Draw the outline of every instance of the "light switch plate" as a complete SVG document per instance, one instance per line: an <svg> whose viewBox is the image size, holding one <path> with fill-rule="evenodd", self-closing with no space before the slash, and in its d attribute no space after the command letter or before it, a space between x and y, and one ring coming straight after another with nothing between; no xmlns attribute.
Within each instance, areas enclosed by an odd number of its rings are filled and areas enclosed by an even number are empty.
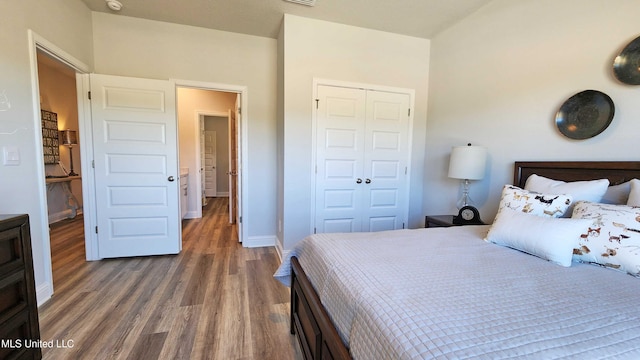
<svg viewBox="0 0 640 360"><path fill-rule="evenodd" d="M3 146L3 165L8 166L15 166L20 164L20 155L18 147L14 146Z"/></svg>

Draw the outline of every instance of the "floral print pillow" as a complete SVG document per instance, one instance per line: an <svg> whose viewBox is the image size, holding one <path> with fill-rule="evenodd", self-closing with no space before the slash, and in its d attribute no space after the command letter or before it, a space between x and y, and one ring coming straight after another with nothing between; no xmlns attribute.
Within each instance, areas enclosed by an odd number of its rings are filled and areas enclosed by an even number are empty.
<svg viewBox="0 0 640 360"><path fill-rule="evenodd" d="M499 212L504 208L509 208L513 210L534 215L546 217L561 217L572 203L572 195L544 194L526 190L510 185L504 185L498 211Z"/></svg>
<svg viewBox="0 0 640 360"><path fill-rule="evenodd" d="M572 218L589 219L593 222L581 235L578 246L573 252L573 260L588 263L594 263L628 273L640 278L640 207L635 206L603 204L579 201L575 206Z"/></svg>

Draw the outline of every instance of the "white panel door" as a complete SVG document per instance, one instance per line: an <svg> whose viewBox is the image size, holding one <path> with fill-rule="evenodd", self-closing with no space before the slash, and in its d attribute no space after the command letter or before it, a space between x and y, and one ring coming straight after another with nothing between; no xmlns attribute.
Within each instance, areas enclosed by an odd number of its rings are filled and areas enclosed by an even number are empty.
<svg viewBox="0 0 640 360"><path fill-rule="evenodd" d="M216 148L217 144L216 139L216 131L205 131L205 161L204 163L205 181L204 185L205 189L205 193L207 197L217 197L217 153Z"/></svg>
<svg viewBox="0 0 640 360"><path fill-rule="evenodd" d="M362 193L364 189L363 169L366 92L357 89L333 87L319 85L317 93L319 99L317 113L316 146L316 212L315 231L319 233L360 231L361 227L360 205L362 201Z"/></svg>
<svg viewBox="0 0 640 360"><path fill-rule="evenodd" d="M403 228L408 204L406 180L408 162L409 146L408 136L409 130L409 95L368 90L367 95L364 164L365 187L362 212L363 220L362 231L377 231Z"/></svg>
<svg viewBox="0 0 640 360"><path fill-rule="evenodd" d="M322 233L335 232L378 231L404 228L406 222L407 206L407 170L409 155L409 108L410 96L406 94L319 85L317 89L318 100L316 122L316 149L315 232Z"/></svg>
<svg viewBox="0 0 640 360"><path fill-rule="evenodd" d="M181 237L179 203L179 188L177 154L177 133L175 87L173 82L90 74L92 100L91 100L94 149L98 244L99 258L106 258L166 254L177 254L181 249Z"/></svg>

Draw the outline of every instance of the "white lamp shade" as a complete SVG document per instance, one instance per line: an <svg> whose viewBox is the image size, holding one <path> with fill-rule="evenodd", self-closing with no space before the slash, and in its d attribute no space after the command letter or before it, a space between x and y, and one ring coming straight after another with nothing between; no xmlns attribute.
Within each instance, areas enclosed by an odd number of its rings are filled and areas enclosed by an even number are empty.
<svg viewBox="0 0 640 360"><path fill-rule="evenodd" d="M478 180L484 178L487 154L487 148L480 146L469 146L457 146L452 148L450 160L448 177L458 179Z"/></svg>
<svg viewBox="0 0 640 360"><path fill-rule="evenodd" d="M70 130L66 129L68 130L61 130L59 134L60 134L60 142L62 145L66 145L68 146L73 145L77 145L78 144L77 139L77 134L75 130Z"/></svg>

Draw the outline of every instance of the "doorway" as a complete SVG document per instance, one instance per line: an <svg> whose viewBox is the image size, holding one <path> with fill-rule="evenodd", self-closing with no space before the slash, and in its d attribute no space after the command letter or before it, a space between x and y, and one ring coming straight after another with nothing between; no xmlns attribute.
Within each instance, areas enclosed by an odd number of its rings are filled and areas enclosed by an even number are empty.
<svg viewBox="0 0 640 360"><path fill-rule="evenodd" d="M71 247L85 248L83 238L75 237L73 243L68 242L61 246L54 245L61 243L63 239L53 237L51 230L75 219L81 220L83 199L81 183L82 171L79 144L83 139L78 136L78 109L76 96L77 92L75 76L76 70L38 48L37 51L38 83L43 132L43 146L45 173L47 208L50 238L50 249L52 258ZM58 266L52 269L54 286L58 276L53 271L65 271ZM60 238L60 231L54 233ZM84 232L82 226L78 231ZM75 221L76 225L82 221Z"/></svg>
<svg viewBox="0 0 640 360"><path fill-rule="evenodd" d="M181 172L188 175L189 191L187 218L202 218L202 209L210 198L227 196L229 204L229 222L233 224L240 218L241 206L238 194L242 186L242 179L240 171L242 150L240 148L242 131L236 129L241 129L240 106L242 99L242 92L233 87L216 85L194 87L177 85L180 163ZM239 239L241 242L241 226L239 226Z"/></svg>

